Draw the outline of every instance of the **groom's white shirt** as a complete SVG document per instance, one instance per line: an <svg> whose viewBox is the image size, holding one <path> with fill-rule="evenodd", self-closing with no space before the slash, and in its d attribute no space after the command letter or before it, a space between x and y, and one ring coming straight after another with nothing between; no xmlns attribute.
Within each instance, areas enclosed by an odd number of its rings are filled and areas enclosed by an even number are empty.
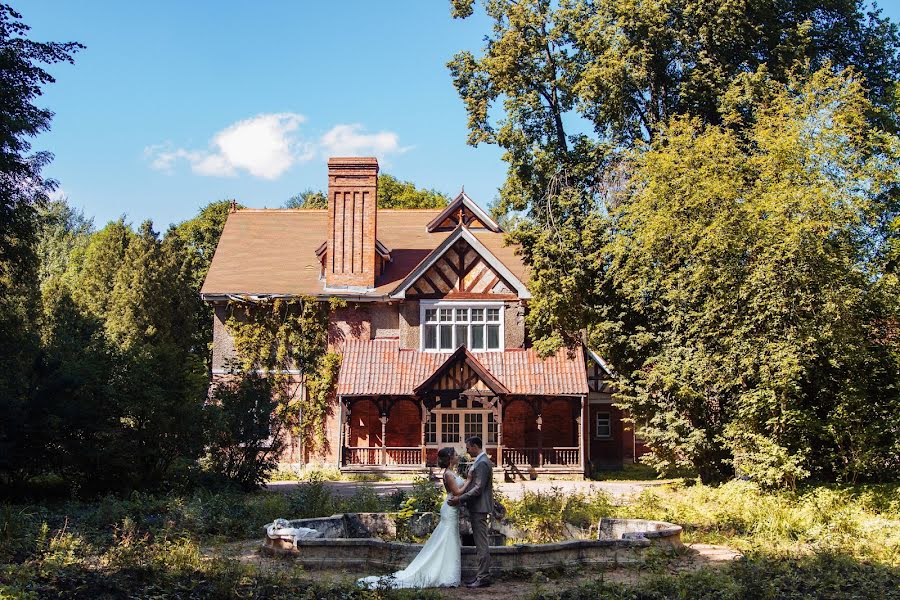
<svg viewBox="0 0 900 600"><path fill-rule="evenodd" d="M484 457L485 458L487 457L486 453L483 449L482 451L476 458L474 462L473 460L472 466L474 467L478 462L480 460Z"/></svg>

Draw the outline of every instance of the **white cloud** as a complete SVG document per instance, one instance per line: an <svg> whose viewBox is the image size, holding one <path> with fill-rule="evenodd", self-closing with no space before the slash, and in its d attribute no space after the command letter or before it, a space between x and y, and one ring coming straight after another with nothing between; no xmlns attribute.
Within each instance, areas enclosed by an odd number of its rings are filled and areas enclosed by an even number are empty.
<svg viewBox="0 0 900 600"><path fill-rule="evenodd" d="M320 147L325 156L348 156L373 155L383 158L386 154L401 153L409 149L400 146L397 134L386 131L370 134L363 133L364 127L360 124L338 124L323 135L320 141Z"/></svg>
<svg viewBox="0 0 900 600"><path fill-rule="evenodd" d="M171 174L180 161L188 163L195 174L206 176L230 177L245 172L260 178L274 180L290 169L294 164L311 160L315 157L373 155L382 158L389 154L402 153L409 149L400 146L397 134L387 131L367 134L361 124L340 124L333 127L316 142L303 141L297 134L298 127L305 121L305 116L295 113L271 113L236 122L215 134L209 144L210 150L194 150L174 147L171 143L147 146L144 153L152 168Z"/></svg>
<svg viewBox="0 0 900 600"><path fill-rule="evenodd" d="M234 123L213 136L209 151L172 148L171 144L148 146L144 154L149 158L154 169L171 172L178 161L186 160L194 173L207 176L234 176L242 171L264 179L276 179L289 169L294 163L312 159L308 146L296 139L296 131L306 117L295 113L264 114Z"/></svg>

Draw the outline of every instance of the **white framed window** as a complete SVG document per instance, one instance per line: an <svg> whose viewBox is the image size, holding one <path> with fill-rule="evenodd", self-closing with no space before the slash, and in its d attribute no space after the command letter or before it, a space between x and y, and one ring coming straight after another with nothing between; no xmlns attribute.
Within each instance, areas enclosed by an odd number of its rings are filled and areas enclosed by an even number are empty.
<svg viewBox="0 0 900 600"><path fill-rule="evenodd" d="M441 447L449 445L460 445L471 436L477 436L481 438L486 446L495 446L498 442L499 425L492 410L462 398L453 400L445 400L431 412L430 420L426 425L425 445Z"/></svg>
<svg viewBox="0 0 900 600"><path fill-rule="evenodd" d="M428 421L425 425L425 445L434 445L437 441L437 418L434 412L430 412Z"/></svg>
<svg viewBox="0 0 900 600"><path fill-rule="evenodd" d="M420 301L421 325L421 350L431 352L450 352L463 345L473 351L503 351L504 342L503 303L486 302L464 303L444 301Z"/></svg>
<svg viewBox="0 0 900 600"><path fill-rule="evenodd" d="M609 412L596 412L595 433L595 438L611 438L611 417Z"/></svg>

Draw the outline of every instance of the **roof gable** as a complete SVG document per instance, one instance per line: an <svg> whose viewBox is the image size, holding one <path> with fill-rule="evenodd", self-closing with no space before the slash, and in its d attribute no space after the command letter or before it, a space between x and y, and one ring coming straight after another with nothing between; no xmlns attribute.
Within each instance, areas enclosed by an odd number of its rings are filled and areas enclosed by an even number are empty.
<svg viewBox="0 0 900 600"><path fill-rule="evenodd" d="M452 230L461 225L471 228L484 228L496 233L503 231L494 220L470 198L462 190L459 195L439 214L427 224L426 229L429 233L441 230Z"/></svg>
<svg viewBox="0 0 900 600"><path fill-rule="evenodd" d="M461 346L453 353L427 378L412 390L417 396L435 389L489 391L496 395L508 394L509 390L486 369L468 350L465 346ZM462 368L458 370L454 369L458 364Z"/></svg>
<svg viewBox="0 0 900 600"><path fill-rule="evenodd" d="M520 280L464 226L459 226L390 293L391 298L406 298L409 291L413 290L411 295L446 295L454 291L458 294L475 293L480 294L491 293L496 284L505 283L504 287L519 298L531 298L530 293L524 283ZM492 272L492 279L482 282L483 276L487 272ZM469 246L463 252L461 246L456 245L461 241ZM455 257L445 258L456 246ZM478 273L472 273L478 267Z"/></svg>

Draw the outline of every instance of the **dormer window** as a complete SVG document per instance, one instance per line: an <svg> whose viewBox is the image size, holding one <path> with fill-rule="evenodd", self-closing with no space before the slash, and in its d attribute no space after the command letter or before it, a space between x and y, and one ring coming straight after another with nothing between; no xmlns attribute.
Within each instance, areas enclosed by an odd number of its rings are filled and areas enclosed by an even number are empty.
<svg viewBox="0 0 900 600"><path fill-rule="evenodd" d="M464 303L441 301L422 301L420 305L421 309L421 350L429 352L451 352L464 344L470 351L503 351L503 304L486 302Z"/></svg>

